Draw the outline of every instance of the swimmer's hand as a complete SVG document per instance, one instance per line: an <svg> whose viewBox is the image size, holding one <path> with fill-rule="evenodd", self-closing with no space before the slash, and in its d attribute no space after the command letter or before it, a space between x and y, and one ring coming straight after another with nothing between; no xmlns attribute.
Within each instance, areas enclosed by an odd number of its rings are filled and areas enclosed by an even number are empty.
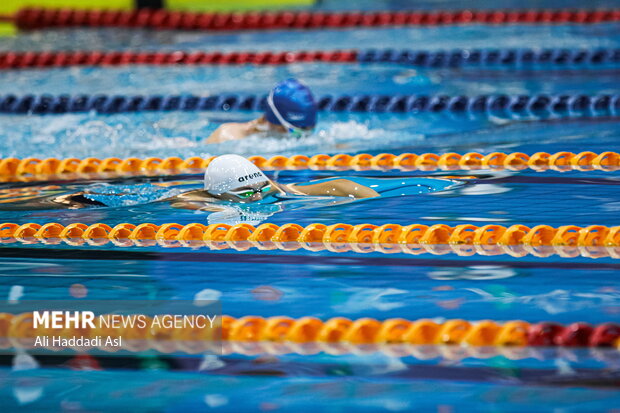
<svg viewBox="0 0 620 413"><path fill-rule="evenodd" d="M83 191L74 193L61 196L59 196L53 199L52 202L58 206L69 209L78 209L85 208L90 206L103 207L108 206L103 203L98 201L92 200L86 197L87 192Z"/></svg>
<svg viewBox="0 0 620 413"><path fill-rule="evenodd" d="M314 184L304 185L299 185L293 184L288 186L292 191L299 194L315 196L331 196L355 198L355 199L379 197L380 194L368 187L359 184L347 179L335 179L334 181L322 182Z"/></svg>

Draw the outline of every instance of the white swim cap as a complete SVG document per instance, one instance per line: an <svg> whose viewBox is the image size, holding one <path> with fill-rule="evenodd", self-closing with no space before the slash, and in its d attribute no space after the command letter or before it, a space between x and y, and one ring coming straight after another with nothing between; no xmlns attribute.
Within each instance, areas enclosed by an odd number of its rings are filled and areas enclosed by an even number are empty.
<svg viewBox="0 0 620 413"><path fill-rule="evenodd" d="M228 191L238 188L264 182L268 182L268 179L260 169L247 159L238 155L230 154L222 155L212 160L205 173L204 182L204 189L215 195L220 195Z"/></svg>

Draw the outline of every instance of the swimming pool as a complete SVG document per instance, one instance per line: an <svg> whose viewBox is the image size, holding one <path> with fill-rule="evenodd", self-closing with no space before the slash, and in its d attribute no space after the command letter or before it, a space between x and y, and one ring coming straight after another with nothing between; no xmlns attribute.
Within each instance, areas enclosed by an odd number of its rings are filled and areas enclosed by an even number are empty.
<svg viewBox="0 0 620 413"><path fill-rule="evenodd" d="M201 142L223 122L253 120L261 111L239 109L132 111L108 114L91 111L59 114L0 113L0 158L34 159L24 171L5 162L0 190L0 293L5 313L18 303L34 300L97 300L119 304L132 300L217 300L231 320L285 316L298 325L341 316L360 325L360 338L325 340L229 339L221 354L171 354L154 350L96 354L36 353L11 341L2 341L1 394L6 410L140 411L350 411L613 411L620 403L617 337L593 348L590 327L620 322L618 244L577 244L573 235L581 228L593 228L589 235L612 232L620 216L620 184L616 168L592 167L594 156L584 155L585 164L567 164L558 156L552 169L526 161L487 168L483 155L555 153L620 152L618 115L612 107L606 114L538 116L536 111L505 116L476 111L322 111L315 134L305 139L252 137L242 141L211 145ZM619 63L611 59L605 64L468 65L449 67L391 62L300 62L276 65L126 65L0 70L1 96L81 95L146 96L237 94L260 96L281 80L293 76L307 83L316 95L543 96L617 95ZM226 32L69 29L30 32L0 39L0 52L59 50L226 52L384 49L421 51L491 49L618 50L617 22L592 24L483 25ZM268 165L265 173L278 183L289 184L336 177L378 186L385 196L335 204L318 199L294 199L278 207L237 209L229 224L248 222L295 230L260 239L229 241L203 236L206 226L232 217L170 204L168 195L202 187L203 168L169 171L134 169L120 175L77 173L76 162L93 157L99 162L111 157L144 159L174 157L207 159L227 152L263 158L347 154L341 164ZM456 328L426 342L401 340L364 342L376 320L430 320L430 327L453 321ZM91 189L127 193L122 200L102 208L69 209L28 207L31 201ZM456 329L474 329L478 320L494 320L486 327L495 334L512 320L523 320L531 325L525 345L483 345ZM498 238L519 225L538 233L535 241L473 243L466 232L489 225L500 226ZM425 163L380 166L381 153L450 154L480 153L468 163L430 156ZM76 158L70 173L38 180L33 167L48 158ZM406 237L400 242L351 241L355 230L378 232L374 226ZM127 224L153 223L155 229L129 241ZM360 3L366 10L404 7L401 1L367 1ZM313 243L306 240L335 228L349 237ZM59 231L79 222L68 235L34 235L49 222ZM329 10L350 8L327 0L314 8ZM86 229L96 223L106 224L105 237ZM169 223L173 235L159 239L154 233ZM194 222L193 230L186 239L172 237ZM405 238L431 228L435 238ZM555 322L569 327L548 339ZM563 227L566 242L554 241ZM420 8L436 8L436 2L425 2ZM117 227L125 236L109 236ZM464 231L456 242L455 227Z"/></svg>

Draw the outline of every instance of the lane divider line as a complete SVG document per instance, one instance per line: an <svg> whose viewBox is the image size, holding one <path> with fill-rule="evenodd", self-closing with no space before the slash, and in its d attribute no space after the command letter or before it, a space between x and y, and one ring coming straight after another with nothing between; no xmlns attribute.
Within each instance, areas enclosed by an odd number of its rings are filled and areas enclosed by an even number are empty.
<svg viewBox="0 0 620 413"><path fill-rule="evenodd" d="M371 170L384 171L394 170L407 171L459 171L500 170L517 171L529 170L542 172L550 170L560 172L579 171L583 172L594 171L614 172L620 169L620 153L609 151L598 153L587 151L576 154L565 150L551 154L546 152L538 152L531 155L519 152L508 153L494 152L485 155L475 152L460 154L451 152L442 154L430 153L416 154L412 153L392 154L388 153L351 155L342 153L333 155L319 154L311 156L301 155L284 156L278 155L268 158L260 156L251 156L247 158L261 169L266 171L289 170L367 171ZM113 157L100 159L92 157L82 159L76 158L67 158L63 159L27 157L22 159L16 158L0 158L0 182L11 182L16 181L33 182L40 181L108 178L128 176L172 176L187 173L203 173L209 164L215 157L191 157L183 159L179 157L160 158L156 157L142 158L132 157L124 159Z"/></svg>
<svg viewBox="0 0 620 413"><path fill-rule="evenodd" d="M255 343L343 343L356 345L389 344L439 345L475 347L492 346L505 347L618 347L620 337L620 324L610 322L597 325L579 322L566 325L550 322L542 322L534 324L519 320L499 322L489 320L473 321L451 319L440 322L428 319L409 320L401 318L382 320L371 318L350 319L342 317L336 317L323 321L314 317L291 318L284 316L267 317L249 316L239 318L223 315L219 321L220 332L209 329L193 328L178 329L161 327L150 327L152 322L146 322L144 328L123 328L105 327L105 334L87 326L83 329L65 328L53 334L63 337L99 335L121 335L124 341L135 341L145 343L163 341L163 344L184 341L206 342L213 341L215 345L221 345L220 337L222 342ZM18 314L0 313L0 337L10 338L21 344L34 343L34 316L32 312Z"/></svg>
<svg viewBox="0 0 620 413"><path fill-rule="evenodd" d="M163 66L172 65L278 65L300 63L391 63L430 69L467 67L484 68L493 68L502 67L519 70L525 70L537 68L552 69L588 69L614 67L620 62L620 49L560 49L509 49L468 49L427 51L423 50L400 50L388 49L313 51L214 52L158 51L101 51L97 50L77 51L28 51L24 52L14 51L0 52L0 69L53 68L79 66L99 66L148 65Z"/></svg>
<svg viewBox="0 0 620 413"><path fill-rule="evenodd" d="M606 94L590 96L581 94L559 95L498 95L458 96L436 95L370 95L366 94L336 95L317 95L316 100L319 110L326 112L343 113L425 113L448 114L459 116L490 117L505 119L589 118L609 117L616 118L620 116L620 94ZM67 95L29 94L21 96L10 95L0 95L0 113L9 114L48 115L71 113L86 113L93 112L101 114L184 111L188 112L201 111L265 111L267 95L220 94L208 96L182 95L155 95L151 96L135 95Z"/></svg>
<svg viewBox="0 0 620 413"><path fill-rule="evenodd" d="M315 223L304 226L293 223L280 225L266 223L255 226L245 223L233 225L192 223L185 225L170 223L159 225L151 223L132 224L124 223L113 226L102 223L88 225L81 223L72 223L65 226L59 223L36 224L1 223L0 228L0 244L15 243L57 245L63 243L73 246L91 245L99 247L110 243L118 247L149 247L158 246L170 248L183 247L196 249L207 247L213 250L234 249L238 251L246 251L250 249L291 251L302 249L315 252L320 251L366 253L378 252L386 254L404 253L414 255L429 253L435 255L454 253L461 256L483 255L490 256L506 254L516 257L531 255L546 257L556 254L564 258L584 257L591 258L620 258L620 226L610 227L595 224L585 227L566 225L557 228L547 225L528 226L517 224L508 227L492 224L481 226L465 224L452 227L444 224L427 225L415 224L404 226L393 224L376 225L370 224L353 225L341 223L329 225Z"/></svg>
<svg viewBox="0 0 620 413"><path fill-rule="evenodd" d="M366 12L281 11L267 12L229 13L202 13L144 9L132 11L29 8L23 8L11 18L13 22L20 30L31 30L49 28L88 27L143 28L166 30L238 31L247 30L356 28L407 26L474 25L485 24L495 26L501 26L517 24L541 25L558 24L591 24L620 21L620 9L592 10L549 9L545 10L468 10L446 11L388 11Z"/></svg>

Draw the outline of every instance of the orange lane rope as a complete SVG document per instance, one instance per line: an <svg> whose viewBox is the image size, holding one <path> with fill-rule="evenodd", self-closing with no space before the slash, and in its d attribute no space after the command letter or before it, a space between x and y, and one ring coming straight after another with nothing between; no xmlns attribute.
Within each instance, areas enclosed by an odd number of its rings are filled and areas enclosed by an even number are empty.
<svg viewBox="0 0 620 413"><path fill-rule="evenodd" d="M256 248L263 250L296 250L302 248L312 251L319 251L368 253L372 252L417 254L430 253L437 255L453 253L463 256L508 254L519 257L531 254L543 257L557 254L563 257L575 257L580 255L591 258L610 257L620 259L620 226L610 227L599 225L583 226L567 225L556 228L548 225L529 227L517 224L508 227L492 224L478 227L470 224L464 224L453 227L443 224L429 226L420 224L407 225L389 224L380 225L366 224L351 225L341 223L330 225L314 223L304 227L294 223L279 225L267 223L255 227L249 224L214 224L206 225L198 223L183 225L172 223L157 225L150 223L133 224L123 223L113 227L104 223L88 225L81 223L72 223L65 226L59 223L37 224L1 223L0 228L0 243L46 244L53 245L63 243L74 246L88 245L101 246L109 243L121 247L141 246L186 247L193 248L208 247L214 250L231 248L240 251Z"/></svg>
<svg viewBox="0 0 620 413"><path fill-rule="evenodd" d="M158 342L167 347L172 341L212 342L219 346L223 342L314 343L345 343L357 345L370 344L453 345L461 345L470 347L493 346L554 346L577 347L608 347L620 345L620 324L606 323L594 326L580 322L564 325L548 322L533 324L521 320L498 322L489 320L473 321L454 319L439 322L429 319L410 320L395 318L382 321L371 318L350 319L342 317L336 317L323 321L314 317L304 317L296 319L284 316L277 316L266 318L258 316L248 316L237 318L225 315L215 322L215 329L195 327L180 329L153 325L150 321L146 321L143 328L101 326L77 328L72 327L57 329L34 328L34 316L32 311L15 315L0 312L0 336L14 341L23 346L34 345L33 339L42 334L53 334L65 338L76 336L91 337L102 335L121 337L125 340L139 340L139 344L149 349L150 343Z"/></svg>
<svg viewBox="0 0 620 413"><path fill-rule="evenodd" d="M384 153L376 155L364 154L353 155L343 154L330 155L322 154L311 156L300 155L286 156L275 156L268 159L261 156L252 156L248 158L260 168L266 170L299 170L303 169L322 170L372 170L435 171L480 170L484 169L518 171L528 169L536 171L556 170L561 172L570 171L615 171L620 169L620 154L616 152L603 152L599 154L587 151L576 154L564 151L552 154L540 152L534 154L494 152L486 155L474 152L463 154L451 153L437 154L433 153L415 154L411 153L395 154ZM205 169L213 158L192 157L184 159L177 157L160 158L152 157L143 159L134 157L123 159L114 157L102 159L91 157L83 159L73 158L60 159L52 158L43 159L29 157L24 159L12 158L0 159L0 178L5 181L32 181L48 179L67 179L141 175L173 175L185 172L195 172Z"/></svg>

